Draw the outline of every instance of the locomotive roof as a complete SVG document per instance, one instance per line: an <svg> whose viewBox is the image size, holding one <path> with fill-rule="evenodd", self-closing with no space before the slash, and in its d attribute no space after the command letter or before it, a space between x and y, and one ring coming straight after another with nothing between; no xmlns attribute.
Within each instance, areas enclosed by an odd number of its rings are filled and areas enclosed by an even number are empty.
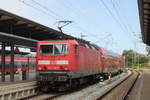
<svg viewBox="0 0 150 100"><path fill-rule="evenodd" d="M83 46L88 45L90 49L91 48L93 47L97 50L99 50L100 47L96 45L89 42L90 41L81 40L83 39L78 39L77 42L81 45Z"/></svg>
<svg viewBox="0 0 150 100"><path fill-rule="evenodd" d="M116 57L120 57L120 55L111 51L107 50L103 48L100 48L100 52L101 52L103 56Z"/></svg>
<svg viewBox="0 0 150 100"><path fill-rule="evenodd" d="M97 50L101 50L99 51L101 52L103 56L116 57L120 57L120 55L111 51L110 51L98 46L98 45L91 43L88 41L80 39L72 39L72 40L75 40L81 45L85 47L87 47L87 46L92 49L93 47ZM62 39L60 40L44 40L47 41L64 41L67 39ZM69 39L68 41L71 40L71 39Z"/></svg>
<svg viewBox="0 0 150 100"><path fill-rule="evenodd" d="M86 47L86 45L90 48L94 47L96 50L99 50L100 47L98 45L91 43L88 41L82 39L76 38L74 39L70 39L67 41L71 40L75 40L76 41L81 45L85 47ZM62 40L59 39L57 40L43 40L46 41L65 41L67 39L60 39Z"/></svg>

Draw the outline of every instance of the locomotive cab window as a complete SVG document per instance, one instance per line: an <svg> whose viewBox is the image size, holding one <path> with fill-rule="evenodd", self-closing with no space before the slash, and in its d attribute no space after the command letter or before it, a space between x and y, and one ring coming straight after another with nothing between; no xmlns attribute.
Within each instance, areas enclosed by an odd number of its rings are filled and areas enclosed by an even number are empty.
<svg viewBox="0 0 150 100"><path fill-rule="evenodd" d="M55 44L54 47L54 54L57 55L62 55L67 54L67 48L68 48L67 44Z"/></svg>
<svg viewBox="0 0 150 100"><path fill-rule="evenodd" d="M53 53L53 45L41 45L40 48L40 54L44 54L45 56L45 54L52 55Z"/></svg>
<svg viewBox="0 0 150 100"><path fill-rule="evenodd" d="M40 54L49 55L64 55L68 53L68 45L66 44L49 44L47 45L41 45L40 48Z"/></svg>

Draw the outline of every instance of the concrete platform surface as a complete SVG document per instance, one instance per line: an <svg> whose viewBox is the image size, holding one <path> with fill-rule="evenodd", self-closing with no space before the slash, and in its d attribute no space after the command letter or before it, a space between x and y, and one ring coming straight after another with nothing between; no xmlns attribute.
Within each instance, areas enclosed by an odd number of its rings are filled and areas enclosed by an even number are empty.
<svg viewBox="0 0 150 100"><path fill-rule="evenodd" d="M138 79L136 83L135 84L135 85L132 90L130 94L128 95L127 100L150 100L150 69L144 69L140 71L141 73L141 74Z"/></svg>
<svg viewBox="0 0 150 100"><path fill-rule="evenodd" d="M36 72L34 71L29 71L31 72L27 73L27 80L23 80L25 81L29 81L37 79L36 78ZM0 86L3 85L8 84L12 84L12 82L10 82L10 75L6 75L5 78L5 82L1 82L1 74L0 77ZM22 77L21 75L23 74L18 73L20 74L15 74L14 80L15 84L17 82L21 82L22 80L23 82Z"/></svg>

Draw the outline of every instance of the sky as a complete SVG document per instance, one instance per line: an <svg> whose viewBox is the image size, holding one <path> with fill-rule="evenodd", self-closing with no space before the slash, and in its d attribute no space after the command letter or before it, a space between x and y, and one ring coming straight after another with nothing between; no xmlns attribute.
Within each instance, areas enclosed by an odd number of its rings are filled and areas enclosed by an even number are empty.
<svg viewBox="0 0 150 100"><path fill-rule="evenodd" d="M82 37L86 40L96 44L107 49L115 52L121 54L123 50L126 50L133 49L140 53L146 54L145 47L145 46L140 38L141 33L139 19L137 0L0 0L0 8L10 12L34 21L54 29L58 30L57 27L58 23L57 22L62 20L73 21L72 23L68 25L63 28L63 32L70 35L80 38L82 33L86 37Z"/></svg>

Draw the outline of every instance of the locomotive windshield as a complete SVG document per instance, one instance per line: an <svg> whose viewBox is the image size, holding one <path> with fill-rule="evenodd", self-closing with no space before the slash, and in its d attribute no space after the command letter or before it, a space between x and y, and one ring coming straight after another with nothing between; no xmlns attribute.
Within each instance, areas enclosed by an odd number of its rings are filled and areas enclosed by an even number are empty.
<svg viewBox="0 0 150 100"><path fill-rule="evenodd" d="M63 55L67 54L68 50L67 52L68 48L67 50L68 46L67 44L49 44L47 45L41 45L40 48L40 54L49 55Z"/></svg>

